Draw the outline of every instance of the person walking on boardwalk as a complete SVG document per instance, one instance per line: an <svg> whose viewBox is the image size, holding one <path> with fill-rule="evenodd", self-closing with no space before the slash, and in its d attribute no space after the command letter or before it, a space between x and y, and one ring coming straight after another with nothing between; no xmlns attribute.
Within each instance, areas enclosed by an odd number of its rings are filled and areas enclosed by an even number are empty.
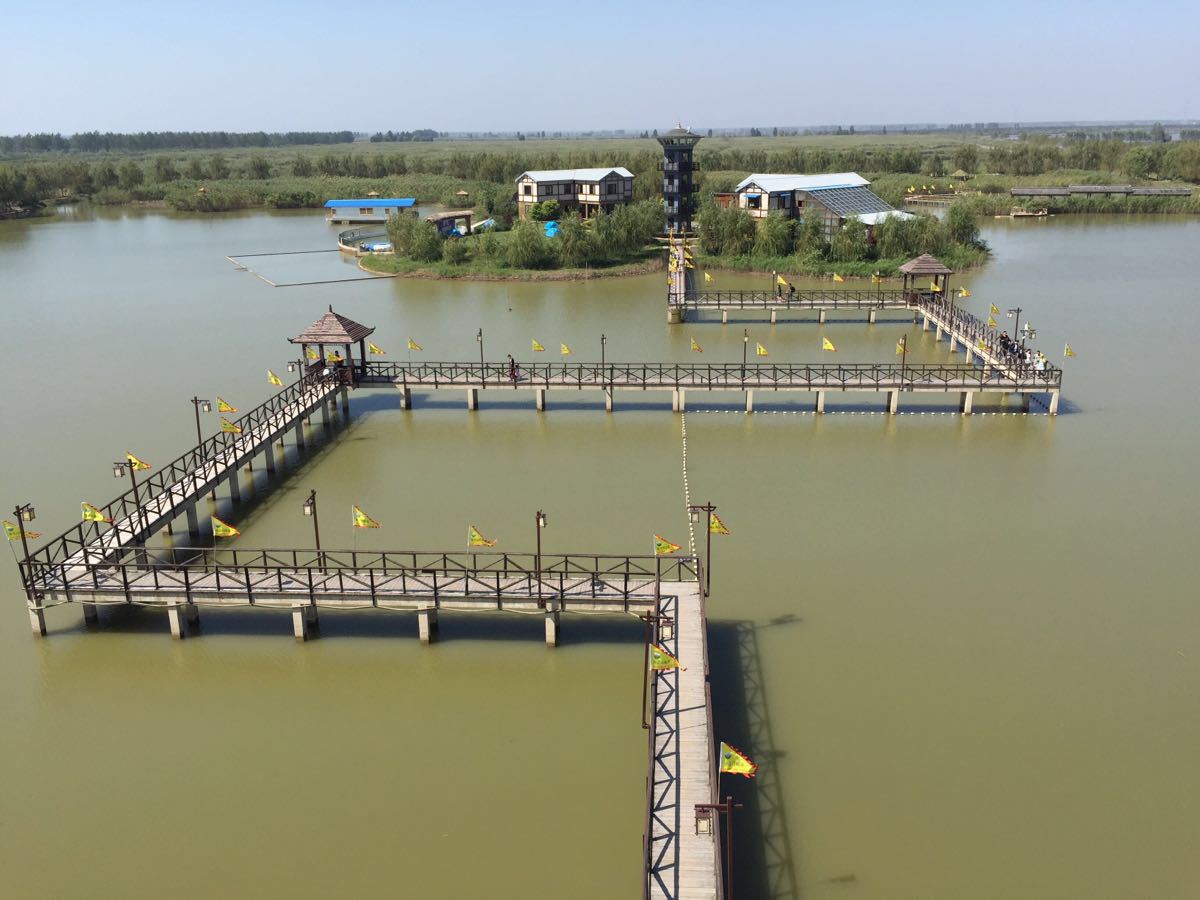
<svg viewBox="0 0 1200 900"><path fill-rule="evenodd" d="M513 356L510 353L507 357L508 363L508 374L510 379L513 383L515 385L519 379L519 372Z"/></svg>

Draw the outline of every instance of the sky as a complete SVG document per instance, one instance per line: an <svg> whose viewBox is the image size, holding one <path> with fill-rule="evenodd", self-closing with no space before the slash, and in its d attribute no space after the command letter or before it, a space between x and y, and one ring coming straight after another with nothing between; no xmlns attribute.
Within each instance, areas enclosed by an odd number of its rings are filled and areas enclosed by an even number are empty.
<svg viewBox="0 0 1200 900"><path fill-rule="evenodd" d="M5 45L0 57L0 133L177 130L315 130L562 131L663 128L681 122L695 128L933 122L1200 119L1200 56L1193 46L1200 29L1200 2L963 2L754 3L611 0L606 3L376 0L372 2L173 0L157 3L0 0Z"/></svg>

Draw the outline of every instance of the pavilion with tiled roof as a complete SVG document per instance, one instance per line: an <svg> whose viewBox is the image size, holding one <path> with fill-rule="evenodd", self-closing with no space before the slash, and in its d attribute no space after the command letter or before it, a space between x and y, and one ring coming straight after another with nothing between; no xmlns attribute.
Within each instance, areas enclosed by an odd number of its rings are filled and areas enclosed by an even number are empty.
<svg viewBox="0 0 1200 900"><path fill-rule="evenodd" d="M318 365L324 364L327 360L325 348L342 346L345 351L344 360L336 365L344 366L353 373L354 367L352 347L357 342L359 349L359 368L365 367L366 355L366 339L375 332L374 327L368 327L333 311L331 304L328 312L298 335L290 339L290 343L302 346L307 361L309 347L316 346L319 359Z"/></svg>
<svg viewBox="0 0 1200 900"><path fill-rule="evenodd" d="M921 284L927 278L929 283L938 285L943 296L948 296L949 276L954 272L935 257L929 254L923 254L899 266L899 271L903 276L903 290L926 291L930 288Z"/></svg>

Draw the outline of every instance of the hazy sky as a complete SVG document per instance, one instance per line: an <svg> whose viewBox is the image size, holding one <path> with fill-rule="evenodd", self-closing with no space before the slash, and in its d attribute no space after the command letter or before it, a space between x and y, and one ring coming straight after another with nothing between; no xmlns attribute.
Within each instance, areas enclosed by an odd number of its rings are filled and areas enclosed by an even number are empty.
<svg viewBox="0 0 1200 900"><path fill-rule="evenodd" d="M607 3L401 2L166 0L161 3L0 1L5 46L0 56L0 132L188 130L564 130L665 127L681 121L694 127L923 122L1200 118L1199 2L1118 2L960 2L756 3L611 0Z"/></svg>

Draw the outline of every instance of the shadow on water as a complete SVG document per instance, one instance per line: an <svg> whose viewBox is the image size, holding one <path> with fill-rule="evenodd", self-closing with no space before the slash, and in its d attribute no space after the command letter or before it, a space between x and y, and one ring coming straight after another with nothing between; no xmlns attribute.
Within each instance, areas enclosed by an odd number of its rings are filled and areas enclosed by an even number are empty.
<svg viewBox="0 0 1200 900"><path fill-rule="evenodd" d="M799 900L802 895L792 851L793 841L789 829L780 777L780 763L786 752L774 744L758 640L759 630L795 626L803 620L789 614L760 625L749 621L709 621L709 652L715 737L745 751L759 766L755 779L729 775L721 776L721 794L744 806L734 814L734 896L761 898L768 900Z"/></svg>

